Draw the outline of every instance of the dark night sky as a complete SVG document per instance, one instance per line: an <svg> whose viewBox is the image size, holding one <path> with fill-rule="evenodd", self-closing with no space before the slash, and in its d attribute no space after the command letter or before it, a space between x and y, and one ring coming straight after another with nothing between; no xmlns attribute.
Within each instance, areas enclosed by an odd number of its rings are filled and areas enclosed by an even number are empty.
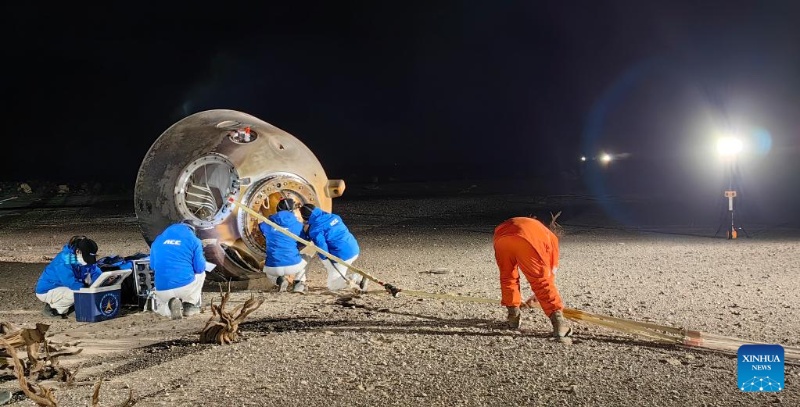
<svg viewBox="0 0 800 407"><path fill-rule="evenodd" d="M791 182L800 154L800 1L650 1L280 2L275 5L243 8L174 5L170 2L125 2L81 8L69 3L53 7L31 2L6 2L3 6L4 65L2 110L6 144L4 180L50 179L54 181L113 180L132 184L145 151L166 128L188 114L216 107L243 110L294 134L316 153L333 179L373 174L420 177L433 171L451 179L478 175L551 177L578 168L580 154L594 155L601 149L630 153L628 174L669 173L678 184L704 171L706 148L715 132L728 127L745 135L766 134L772 145L750 158L753 175L791 166L784 178L775 175L773 183Z"/></svg>

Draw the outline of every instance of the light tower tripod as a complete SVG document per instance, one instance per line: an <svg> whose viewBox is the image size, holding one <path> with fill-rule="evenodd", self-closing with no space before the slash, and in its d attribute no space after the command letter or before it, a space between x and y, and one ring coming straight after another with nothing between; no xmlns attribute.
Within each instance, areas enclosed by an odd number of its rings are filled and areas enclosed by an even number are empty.
<svg viewBox="0 0 800 407"><path fill-rule="evenodd" d="M734 181L736 170L736 161L735 157L729 157L727 168L728 187L724 192L723 196L727 199L727 215L718 228L715 237L720 233L724 226L726 230L726 235L727 239L735 239L739 236L739 232L742 232L745 236L749 238L749 236L744 228L736 225L734 218L735 207L734 200L738 195L736 188L735 188L739 183Z"/></svg>

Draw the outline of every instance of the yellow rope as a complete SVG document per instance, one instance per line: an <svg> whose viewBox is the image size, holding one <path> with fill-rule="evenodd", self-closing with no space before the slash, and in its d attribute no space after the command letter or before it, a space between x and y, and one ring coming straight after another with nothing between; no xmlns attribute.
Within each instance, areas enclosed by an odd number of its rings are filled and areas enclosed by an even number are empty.
<svg viewBox="0 0 800 407"><path fill-rule="evenodd" d="M283 227L273 222L266 217L245 205L241 204L232 197L227 200L261 221L266 223L274 228L279 232L301 244L313 248L314 251L323 255L343 265L366 278L382 285L386 284L364 271L347 263L343 260L314 245L313 242L307 241L292 233Z"/></svg>
<svg viewBox="0 0 800 407"><path fill-rule="evenodd" d="M563 311L565 317L576 322L584 322L635 335L659 342L727 351L738 348L739 344L754 343L736 338L730 338L663 325L637 321L591 313L566 307ZM229 201L256 218L268 224L283 234L325 256L345 266L356 273L387 288L389 292L395 295L401 292L414 297L437 299L464 302L500 305L500 301L486 298L400 289L379 280L367 272L349 264L292 233L254 210L236 201L231 197ZM786 358L800 359L800 350L796 347L788 347L784 346Z"/></svg>

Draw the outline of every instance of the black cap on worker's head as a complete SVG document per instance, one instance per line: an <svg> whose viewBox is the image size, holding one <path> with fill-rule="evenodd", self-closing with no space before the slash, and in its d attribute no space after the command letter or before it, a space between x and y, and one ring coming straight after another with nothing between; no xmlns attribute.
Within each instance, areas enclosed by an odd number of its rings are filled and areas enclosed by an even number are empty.
<svg viewBox="0 0 800 407"><path fill-rule="evenodd" d="M85 237L76 240L73 246L75 250L79 250L84 261L88 264L95 264L97 261L96 257L98 249L97 243L91 239Z"/></svg>
<svg viewBox="0 0 800 407"><path fill-rule="evenodd" d="M284 198L279 201L276 207L277 211L291 211L295 209L295 201L289 198Z"/></svg>
<svg viewBox="0 0 800 407"><path fill-rule="evenodd" d="M191 219L184 219L179 223L186 226L194 233L196 233L196 227L194 223Z"/></svg>
<svg viewBox="0 0 800 407"><path fill-rule="evenodd" d="M311 214L316 207L312 204L308 203L310 204L305 204L300 208L300 212L303 219L307 221L310 218Z"/></svg>

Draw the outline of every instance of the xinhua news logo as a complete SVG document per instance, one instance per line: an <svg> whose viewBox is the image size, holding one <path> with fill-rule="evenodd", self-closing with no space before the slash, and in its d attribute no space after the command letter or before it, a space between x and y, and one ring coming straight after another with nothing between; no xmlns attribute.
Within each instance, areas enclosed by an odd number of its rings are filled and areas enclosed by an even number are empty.
<svg viewBox="0 0 800 407"><path fill-rule="evenodd" d="M738 386L741 392L781 392L784 388L784 350L782 346L778 345L752 344L747 344L739 346L738 353L737 367L738 373Z"/></svg>

